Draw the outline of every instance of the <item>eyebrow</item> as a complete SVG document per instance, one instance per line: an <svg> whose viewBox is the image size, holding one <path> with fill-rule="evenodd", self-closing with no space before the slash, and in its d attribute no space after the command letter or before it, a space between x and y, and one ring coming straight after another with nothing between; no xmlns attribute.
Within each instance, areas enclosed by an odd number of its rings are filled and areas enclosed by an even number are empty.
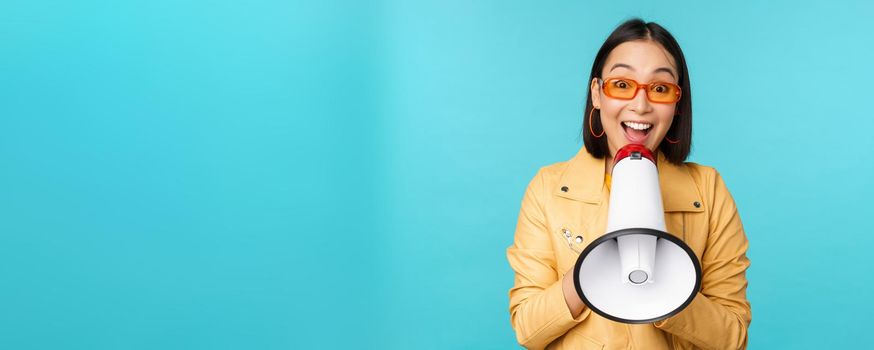
<svg viewBox="0 0 874 350"><path fill-rule="evenodd" d="M670 68L664 67L659 67L652 72L654 73L661 72L665 72L669 74L673 77L676 78L675 74L673 72ZM617 68L623 67L628 69L634 71L634 68L627 64L622 63L618 63L613 65L613 67L609 70L611 71Z"/></svg>

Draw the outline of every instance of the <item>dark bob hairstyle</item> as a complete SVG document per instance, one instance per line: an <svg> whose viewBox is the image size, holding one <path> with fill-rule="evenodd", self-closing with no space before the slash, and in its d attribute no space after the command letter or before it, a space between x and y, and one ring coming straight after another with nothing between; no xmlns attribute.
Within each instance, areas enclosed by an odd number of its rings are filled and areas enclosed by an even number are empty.
<svg viewBox="0 0 874 350"><path fill-rule="evenodd" d="M607 58L611 51L620 44L631 41L648 40L660 44L674 59L677 65L679 78L678 83L682 90L682 97L677 103L677 110L671 126L667 132L666 137L680 141L675 144L670 143L663 139L658 147L668 161L675 164L682 164L688 156L691 148L692 120L691 90L687 66L683 53L674 37L664 28L653 22L648 23L638 18L633 18L619 25L610 35L603 44L595 57L590 76L587 82L587 92L582 131L583 141L588 152L596 158L602 158L610 155L606 137L596 138L592 135L589 129L589 112L593 109L591 94L591 83L594 78L600 78ZM601 133L597 130L603 130L600 119L600 110L596 110L592 114L594 118L592 126L596 133Z"/></svg>

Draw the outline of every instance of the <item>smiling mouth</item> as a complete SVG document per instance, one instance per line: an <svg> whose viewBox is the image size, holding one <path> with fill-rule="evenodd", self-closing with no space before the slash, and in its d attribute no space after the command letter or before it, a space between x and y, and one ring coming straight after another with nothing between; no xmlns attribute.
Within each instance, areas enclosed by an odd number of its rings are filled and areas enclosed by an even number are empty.
<svg viewBox="0 0 874 350"><path fill-rule="evenodd" d="M652 129L654 125L647 123L626 121L621 123L622 126L625 132L626 138L633 143L638 143L642 144L647 138L648 134Z"/></svg>

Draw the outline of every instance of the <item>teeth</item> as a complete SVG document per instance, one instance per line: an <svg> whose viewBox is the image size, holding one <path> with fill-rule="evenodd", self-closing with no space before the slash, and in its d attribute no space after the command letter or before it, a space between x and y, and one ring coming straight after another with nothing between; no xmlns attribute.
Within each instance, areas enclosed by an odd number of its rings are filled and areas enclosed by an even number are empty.
<svg viewBox="0 0 874 350"><path fill-rule="evenodd" d="M634 122L626 121L627 122L623 122L623 124L633 129L638 130L646 130L652 127L652 124Z"/></svg>

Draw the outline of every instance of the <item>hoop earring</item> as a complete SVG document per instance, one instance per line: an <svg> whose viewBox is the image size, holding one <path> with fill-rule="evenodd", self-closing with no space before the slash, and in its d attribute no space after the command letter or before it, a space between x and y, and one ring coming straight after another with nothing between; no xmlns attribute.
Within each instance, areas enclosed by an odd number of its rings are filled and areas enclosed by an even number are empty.
<svg viewBox="0 0 874 350"><path fill-rule="evenodd" d="M604 131L602 127L602 132L596 136L593 130L592 121L592 113L593 113L595 109L594 107L590 110L589 117L589 123L590 131L591 135L595 137L595 138L599 138L603 136L605 131Z"/></svg>

